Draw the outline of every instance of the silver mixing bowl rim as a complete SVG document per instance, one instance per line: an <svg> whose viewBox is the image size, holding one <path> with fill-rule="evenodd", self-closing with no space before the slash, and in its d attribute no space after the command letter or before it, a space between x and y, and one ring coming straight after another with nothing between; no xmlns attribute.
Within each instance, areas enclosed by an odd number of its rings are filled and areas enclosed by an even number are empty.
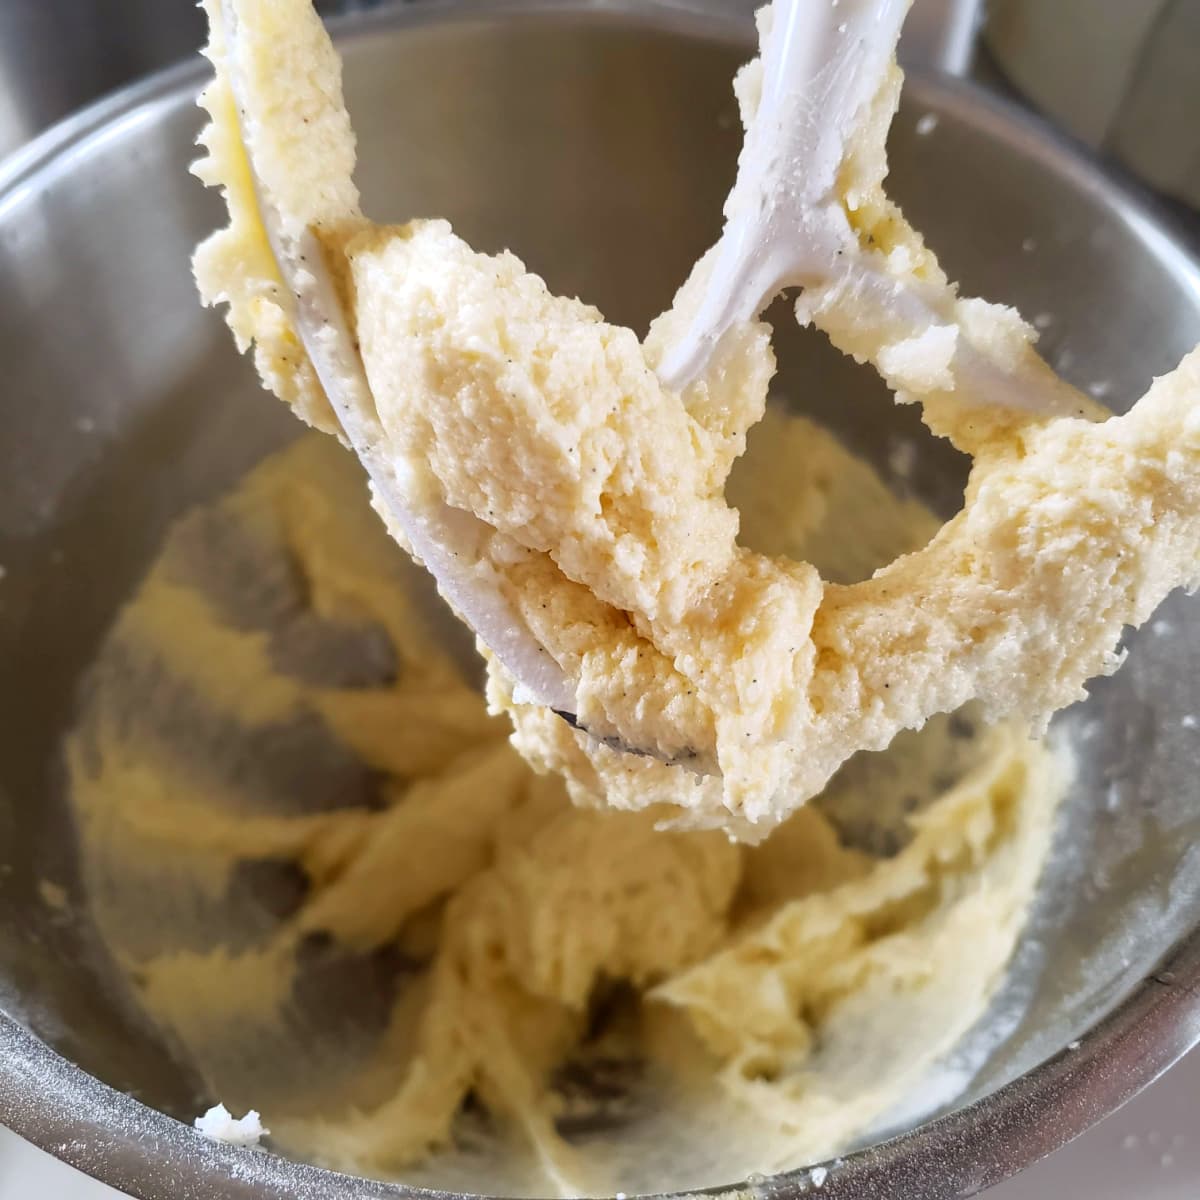
<svg viewBox="0 0 1200 1200"><path fill-rule="evenodd" d="M1055 1150L1124 1104L1200 1042L1200 935L1199 928L1178 944L1114 1011L1074 1043L1014 1081L972 1104L878 1144L823 1165L826 1174L813 1177L812 1168L693 1194L780 1198L819 1194L822 1200L953 1200L977 1194ZM62 1057L15 1019L0 1012L0 1123L71 1166L139 1200L281 1200L341 1196L364 1200L458 1198L454 1195L358 1178L206 1139L190 1127L111 1088ZM1168 211L1136 184L1102 167L1070 139L1008 102L961 80L919 75L907 84L915 99L968 114L976 128L1051 166L1083 192L1101 193L1164 259L1200 284L1200 263ZM374 30L452 20L550 13L600 21L633 21L669 32L750 44L748 15L719 0L424 0L420 4L341 18L332 24L339 41L370 36ZM118 123L153 120L155 113L198 91L206 74L200 62L188 62L159 73L66 119L0 164L0 211L50 180Z"/></svg>

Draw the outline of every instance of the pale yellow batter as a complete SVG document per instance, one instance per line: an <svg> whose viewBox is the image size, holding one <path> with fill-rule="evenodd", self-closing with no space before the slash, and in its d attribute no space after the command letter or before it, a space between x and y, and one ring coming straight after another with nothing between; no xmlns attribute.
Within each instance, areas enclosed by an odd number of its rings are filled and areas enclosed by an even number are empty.
<svg viewBox="0 0 1200 1200"><path fill-rule="evenodd" d="M230 497L184 518L110 635L91 675L68 757L91 913L135 999L176 1052L233 1111L259 1110L277 1149L351 1170L489 1192L595 1194L717 1184L835 1154L901 1100L983 1014L1010 957L1047 850L1065 764L1011 726L986 730L973 716L936 720L882 754L859 757L759 847L737 846L718 832L656 830L659 814L577 809L556 777L535 777L444 650L443 629L419 601L418 574L371 513L358 465L330 439L311 435L262 464ZM853 579L926 542L937 523L919 506L893 499L875 474L814 425L771 411L731 486L749 544L813 559L827 575Z"/></svg>
<svg viewBox="0 0 1200 1200"><path fill-rule="evenodd" d="M572 684L579 721L591 731L655 753L653 758L624 754L524 699L505 670L493 662L488 699L513 717L516 747L536 768L561 773L577 803L653 811L674 827L722 828L747 841L760 839L824 786L855 751L880 749L933 716L978 699L990 719L1013 715L1039 728L1055 710L1082 697L1086 679L1117 668L1120 631L1144 621L1171 588L1200 583L1200 353L1158 382L1127 415L1103 421L1094 405L1052 376L1033 348L1036 334L1013 310L958 297L930 252L883 192L885 136L900 94L894 65L858 122L839 174L838 196L866 254L885 277L922 283L952 322L919 329L880 316L856 290L823 285L805 291L797 311L847 353L872 363L903 399L920 401L929 426L975 457L964 510L921 546L849 586L827 582L813 563L755 554L738 541L738 516L723 496L727 477L763 407L773 364L766 325L736 327L704 378L680 394L664 389L653 372L666 344L695 310L710 263L704 259L644 344L579 301L556 297L512 255L480 256L437 220L380 228L362 217L352 179L354 141L341 99L340 64L308 0L207 0L217 78L203 100L213 118L200 175L226 189L232 224L200 247L195 270L206 300L225 303L239 342L254 342L263 380L309 420L329 430L335 423L303 346L266 236L244 146L252 146L260 186L288 237L307 236L332 275L370 387L364 406L409 509L427 513L446 505L478 522L466 565L510 603ZM1052 414L986 404L961 381L956 345L964 337L1053 399ZM757 104L757 66L743 73L739 94L748 116ZM239 79L240 129L230 79Z"/></svg>

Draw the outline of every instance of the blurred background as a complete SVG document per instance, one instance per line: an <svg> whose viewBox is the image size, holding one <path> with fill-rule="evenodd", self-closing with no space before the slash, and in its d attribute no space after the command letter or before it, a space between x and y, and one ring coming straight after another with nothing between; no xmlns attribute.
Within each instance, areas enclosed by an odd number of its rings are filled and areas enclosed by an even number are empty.
<svg viewBox="0 0 1200 1200"><path fill-rule="evenodd" d="M131 81L191 55L204 43L205 19L195 0L0 0L0 157L14 149L42 129L94 99ZM317 0L316 6L324 15L377 6L369 0Z"/></svg>
<svg viewBox="0 0 1200 1200"><path fill-rule="evenodd" d="M946 70L974 73L997 89L1010 91L1126 171L1132 173L1190 215L1200 211L1200 0L915 0L904 42L910 63L934 63ZM193 0L0 0L0 157L13 150L55 120L124 83L191 55L203 41L203 17ZM431 0L317 0L316 7L325 15L401 3L425 3ZM759 0L726 0L731 6L752 10ZM669 0L684 7L689 0Z"/></svg>

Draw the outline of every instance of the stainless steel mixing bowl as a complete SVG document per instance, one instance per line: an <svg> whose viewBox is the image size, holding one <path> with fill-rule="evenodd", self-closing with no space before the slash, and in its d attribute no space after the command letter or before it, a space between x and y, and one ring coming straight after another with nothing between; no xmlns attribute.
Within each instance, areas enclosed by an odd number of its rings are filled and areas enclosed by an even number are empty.
<svg viewBox="0 0 1200 1200"><path fill-rule="evenodd" d="M195 1197L406 1196L405 1190L208 1142L166 1112L189 1118L205 1099L113 989L81 908L58 749L81 673L172 519L189 504L218 493L299 429L280 404L260 393L216 316L199 310L188 273L189 249L221 216L219 202L189 178L199 65L161 76L62 125L0 170L0 340L5 364L0 489L0 1119L50 1152L138 1197L173 1200ZM513 247L559 291L586 296L618 320L644 327L716 232L739 141L729 78L752 44L745 13L713 2L493 0L447 5L433 1L341 26L369 209L384 216L446 214L480 248ZM1136 642L1127 667L1063 722L1080 745L1079 783L1066 805L1055 859L1010 980L974 1045L987 1061L935 1120L916 1108L827 1170L822 1196L938 1199L973 1194L1048 1152L1118 1106L1200 1040L1200 738L1191 709L1200 705L1200 610L1176 597ZM1200 339L1200 267L1151 207L1025 118L958 82L912 79L893 135L894 191L966 287L1040 315L1050 352L1068 374L1123 406ZM913 488L947 512L959 498L963 464L859 368L783 324L780 391L886 470L902 440L920 446ZM812 1189L813 1177L801 1172L746 1186L750 1192L791 1197Z"/></svg>

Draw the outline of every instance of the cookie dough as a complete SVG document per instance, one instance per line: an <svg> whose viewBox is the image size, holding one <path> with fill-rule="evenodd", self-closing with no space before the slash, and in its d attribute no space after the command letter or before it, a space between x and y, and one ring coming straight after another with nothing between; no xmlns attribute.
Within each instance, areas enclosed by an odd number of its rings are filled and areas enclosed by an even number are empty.
<svg viewBox="0 0 1200 1200"><path fill-rule="evenodd" d="M490 715L420 592L424 575L393 545L369 507L359 465L331 439L311 433L262 464L230 496L183 517L107 638L86 685L67 757L90 912L133 1001L216 1101L261 1112L275 1149L351 1171L489 1194L613 1194L712 1185L818 1160L841 1150L918 1089L926 1071L981 1019L1003 975L1034 891L1070 766L1017 727L986 728L970 711L904 735L884 754L860 756L760 846L736 845L718 831L661 831L661 813L579 809L557 776L536 776L509 744L507 719ZM877 476L818 427L772 408L730 483L750 546L811 559L826 576L850 582L926 542L938 523L921 506L893 498Z"/></svg>
<svg viewBox="0 0 1200 1200"><path fill-rule="evenodd" d="M653 372L665 346L694 312L711 262L704 259L644 343L582 302L556 297L512 255L477 255L438 220L381 228L363 218L351 179L355 146L341 98L339 61L308 1L208 0L216 80L203 99L212 119L201 177L226 189L232 224L199 249L195 269L205 300L224 303L240 343L254 342L262 379L307 419L327 430L335 424L303 346L267 240L242 138L253 141L259 181L288 230L310 234L337 289L368 378L387 459L413 507L446 504L482 522L467 555L575 685L578 729L527 699L499 663L492 662L489 701L512 716L517 748L536 768L562 774L576 802L654 812L674 827L718 828L756 841L819 791L854 752L885 748L899 732L976 699L990 720L1013 715L1040 729L1054 711L1082 697L1087 678L1117 669L1122 628L1143 622L1172 588L1200 584L1200 356L1195 353L1124 416L1108 418L1051 374L1032 348L1037 335L1013 310L958 296L932 254L884 192L886 133L899 97L900 71L892 64L852 135L836 187L848 220L881 275L934 294L946 323L914 329L857 290L832 285L805 290L796 309L845 352L875 365L903 400L920 400L929 426L975 458L963 511L920 547L850 585L829 583L813 564L750 552L724 494L726 479L763 407L773 366L767 325L753 322L730 332L706 377L680 394L664 389ZM959 366L972 347L1055 397L1054 416L991 403L967 391ZM745 116L753 118L762 72L752 63L738 84ZM238 71L241 128L228 78Z"/></svg>

